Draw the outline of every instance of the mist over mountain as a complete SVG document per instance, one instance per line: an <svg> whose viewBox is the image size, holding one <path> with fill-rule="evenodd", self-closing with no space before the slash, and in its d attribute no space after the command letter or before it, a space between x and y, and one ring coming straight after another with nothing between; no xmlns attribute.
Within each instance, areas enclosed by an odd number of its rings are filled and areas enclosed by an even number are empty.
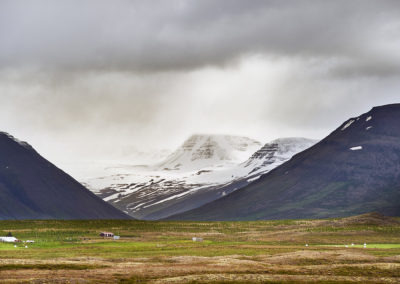
<svg viewBox="0 0 400 284"><path fill-rule="evenodd" d="M321 140L346 117L367 111L372 106L398 102L400 87L400 62L399 49L400 2L391 0L373 1L358 0L344 1L299 0L295 1L259 0L246 1L240 0L165 1L87 0L83 3L71 0L47 1L2 0L0 6L0 128L28 141L45 157L57 165L64 161L73 162L80 160L111 160L114 152L124 148L134 147L144 152L157 148L174 149L192 133L220 133L250 137L265 142L278 137L307 137Z"/></svg>

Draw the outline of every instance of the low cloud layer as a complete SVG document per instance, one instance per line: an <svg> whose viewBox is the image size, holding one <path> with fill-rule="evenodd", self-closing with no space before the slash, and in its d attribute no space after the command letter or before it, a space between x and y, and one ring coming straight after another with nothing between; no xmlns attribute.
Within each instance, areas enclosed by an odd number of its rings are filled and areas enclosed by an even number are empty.
<svg viewBox="0 0 400 284"><path fill-rule="evenodd" d="M49 158L56 161L81 158L111 158L128 149L147 150L176 147L191 133L222 133L252 136L265 142L280 136L305 136L321 138L348 117L366 111L374 105L398 102L400 97L400 1L214 1L105 1L100 0L74 1L38 1L0 0L0 128L29 141Z"/></svg>

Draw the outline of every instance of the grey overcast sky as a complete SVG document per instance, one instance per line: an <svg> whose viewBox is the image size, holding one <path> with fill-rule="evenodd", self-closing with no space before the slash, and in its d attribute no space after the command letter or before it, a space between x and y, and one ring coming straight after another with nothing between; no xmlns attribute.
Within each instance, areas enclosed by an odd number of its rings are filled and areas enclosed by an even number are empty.
<svg viewBox="0 0 400 284"><path fill-rule="evenodd" d="M140 1L106 0L0 0L0 129L30 143L42 154L55 163L85 159L109 159L138 150L172 149L193 133L217 133L249 136L265 142L278 137L297 136L323 138L346 119L364 112L376 105L400 102L400 1L368 0L303 1L187 0L146 0Z"/></svg>

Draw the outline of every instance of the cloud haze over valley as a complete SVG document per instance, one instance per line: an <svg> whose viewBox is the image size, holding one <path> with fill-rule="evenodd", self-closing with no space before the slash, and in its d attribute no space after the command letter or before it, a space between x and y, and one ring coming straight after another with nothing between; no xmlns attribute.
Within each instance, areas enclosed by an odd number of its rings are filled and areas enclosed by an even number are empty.
<svg viewBox="0 0 400 284"><path fill-rule="evenodd" d="M29 142L45 157L57 163L82 159L112 159L135 150L150 151L175 148L193 133L206 133L244 135L266 142L279 137L294 136L323 138L350 116L368 111L372 106L400 102L400 1L138 1L0 1L0 129Z"/></svg>

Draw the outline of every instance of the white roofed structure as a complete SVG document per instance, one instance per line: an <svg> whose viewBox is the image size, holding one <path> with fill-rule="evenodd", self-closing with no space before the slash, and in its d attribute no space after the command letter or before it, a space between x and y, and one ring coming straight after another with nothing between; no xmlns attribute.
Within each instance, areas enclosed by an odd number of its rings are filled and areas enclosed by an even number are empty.
<svg viewBox="0 0 400 284"><path fill-rule="evenodd" d="M0 237L0 242L7 242L11 243L19 241L18 240L18 239L14 237Z"/></svg>

